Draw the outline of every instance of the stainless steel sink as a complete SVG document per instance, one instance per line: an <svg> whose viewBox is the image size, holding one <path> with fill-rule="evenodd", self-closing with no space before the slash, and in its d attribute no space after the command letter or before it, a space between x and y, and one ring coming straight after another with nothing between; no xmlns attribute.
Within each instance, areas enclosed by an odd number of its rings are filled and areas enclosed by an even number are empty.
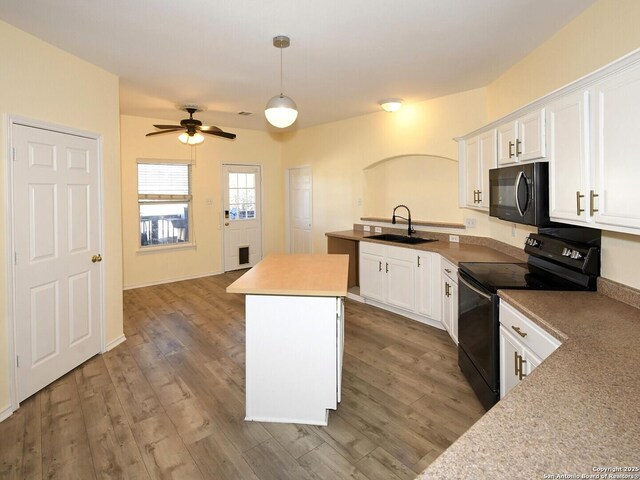
<svg viewBox="0 0 640 480"><path fill-rule="evenodd" d="M390 234L386 233L386 234L371 235L366 237L372 239L386 241L395 243L408 244L413 245L431 242L437 241L437 239L429 239L417 237L412 237L404 235L394 234Z"/></svg>

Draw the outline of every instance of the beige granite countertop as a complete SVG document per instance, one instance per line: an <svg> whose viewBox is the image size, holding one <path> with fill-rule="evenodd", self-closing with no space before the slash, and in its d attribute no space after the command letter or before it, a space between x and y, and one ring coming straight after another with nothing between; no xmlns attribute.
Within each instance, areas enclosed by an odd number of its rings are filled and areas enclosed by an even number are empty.
<svg viewBox="0 0 640 480"><path fill-rule="evenodd" d="M325 234L330 237L342 238L347 240L364 241L399 246L403 248L409 248L427 251L437 252L455 264L462 262L517 262L522 260L509 255L484 245L461 243L454 243L444 240L447 236L441 234L425 232L419 232L413 236L421 236L425 238L438 238L438 242L433 242L415 245L400 244L368 238L371 235L376 235L375 233L360 231L362 230L348 230L346 231L332 232Z"/></svg>
<svg viewBox="0 0 640 480"><path fill-rule="evenodd" d="M502 298L561 341L562 345L531 374L464 434L417 478L422 479L528 479L561 478L556 475L578 475L570 478L594 478L580 475L595 475L594 467L640 467L640 359L640 310L595 292L551 292L506 290L499 292Z"/></svg>
<svg viewBox="0 0 640 480"><path fill-rule="evenodd" d="M348 255L336 254L270 254L225 289L229 293L276 295L331 296L346 296L349 260Z"/></svg>

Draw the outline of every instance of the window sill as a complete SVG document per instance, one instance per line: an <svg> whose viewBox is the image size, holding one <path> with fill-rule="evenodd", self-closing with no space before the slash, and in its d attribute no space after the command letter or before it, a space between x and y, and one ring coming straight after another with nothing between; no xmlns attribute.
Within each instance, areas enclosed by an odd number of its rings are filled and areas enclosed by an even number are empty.
<svg viewBox="0 0 640 480"><path fill-rule="evenodd" d="M196 243L178 243L176 244L170 244L146 246L142 247L138 246L137 254L143 254L166 253L171 251L182 250L196 249Z"/></svg>

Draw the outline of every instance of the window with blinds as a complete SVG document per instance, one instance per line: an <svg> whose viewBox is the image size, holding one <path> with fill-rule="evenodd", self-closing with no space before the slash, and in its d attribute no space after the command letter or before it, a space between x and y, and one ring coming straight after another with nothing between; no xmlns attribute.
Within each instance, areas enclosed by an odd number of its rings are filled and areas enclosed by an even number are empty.
<svg viewBox="0 0 640 480"><path fill-rule="evenodd" d="M191 188L191 166L187 163L155 163L138 161L138 194L140 225L140 246L145 247L190 242L190 224Z"/></svg>

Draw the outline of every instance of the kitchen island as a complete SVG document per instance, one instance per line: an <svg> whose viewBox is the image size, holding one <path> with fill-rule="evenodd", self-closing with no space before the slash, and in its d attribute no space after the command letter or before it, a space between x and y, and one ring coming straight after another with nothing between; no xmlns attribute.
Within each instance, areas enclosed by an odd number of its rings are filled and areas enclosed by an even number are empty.
<svg viewBox="0 0 640 480"><path fill-rule="evenodd" d="M246 421L257 421L327 425L329 409L336 409L340 399L344 337L344 316L343 297L347 296L348 255L275 254L268 256L228 287L226 292L246 294Z"/></svg>

